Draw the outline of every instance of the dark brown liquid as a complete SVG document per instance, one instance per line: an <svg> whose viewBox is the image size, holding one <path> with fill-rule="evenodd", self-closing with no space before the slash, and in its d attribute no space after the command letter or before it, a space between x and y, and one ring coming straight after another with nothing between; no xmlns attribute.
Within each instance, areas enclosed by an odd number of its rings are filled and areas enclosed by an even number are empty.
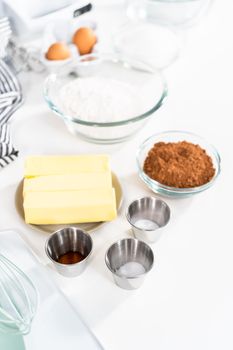
<svg viewBox="0 0 233 350"><path fill-rule="evenodd" d="M62 255L58 258L58 262L62 264L73 264L81 261L86 257L82 255L82 254L78 252L74 252L70 251Z"/></svg>

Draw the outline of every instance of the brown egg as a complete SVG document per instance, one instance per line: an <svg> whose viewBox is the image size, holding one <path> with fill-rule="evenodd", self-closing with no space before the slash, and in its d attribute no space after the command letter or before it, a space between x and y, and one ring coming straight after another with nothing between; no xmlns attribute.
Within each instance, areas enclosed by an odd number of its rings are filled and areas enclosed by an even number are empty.
<svg viewBox="0 0 233 350"><path fill-rule="evenodd" d="M80 28L75 32L73 36L72 41L77 47L79 51L80 55L88 54L91 53L92 50L97 40L96 36L94 32L91 28L85 27L81 27L83 28Z"/></svg>
<svg viewBox="0 0 233 350"><path fill-rule="evenodd" d="M49 48L45 56L48 60L64 60L70 57L71 55L71 54L70 50L66 44L61 42L57 42L57 43L52 44Z"/></svg>

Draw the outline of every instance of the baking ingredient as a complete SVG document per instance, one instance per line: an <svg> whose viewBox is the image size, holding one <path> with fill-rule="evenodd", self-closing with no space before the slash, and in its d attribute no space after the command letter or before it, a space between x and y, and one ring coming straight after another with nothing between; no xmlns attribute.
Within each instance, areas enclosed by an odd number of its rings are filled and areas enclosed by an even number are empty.
<svg viewBox="0 0 233 350"><path fill-rule="evenodd" d="M60 99L62 102L65 114L70 115L79 119L87 121L100 122L112 122L129 119L143 113L141 101L138 95L137 89L131 84L118 80L95 76L91 77L77 78L66 84L60 89Z"/></svg>
<svg viewBox="0 0 233 350"><path fill-rule="evenodd" d="M147 219L140 219L134 222L134 226L135 226L140 229L145 230L154 230L160 227L159 226L156 222L155 222L151 220Z"/></svg>
<svg viewBox="0 0 233 350"><path fill-rule="evenodd" d="M38 176L39 177L28 178L24 179L24 185L23 192L24 194L31 191L53 191L76 190L82 189L101 188L112 188L112 178L110 170L109 171L97 172L84 173L60 175Z"/></svg>
<svg viewBox="0 0 233 350"><path fill-rule="evenodd" d="M180 188L190 188L203 185L208 182L213 178L215 171L211 157L207 155L206 151L199 146L186 141L181 141L179 142L168 142L170 143L161 142L155 143L153 147L149 152L145 161L143 169L146 174L152 179L157 181L162 184L173 187Z"/></svg>
<svg viewBox="0 0 233 350"><path fill-rule="evenodd" d="M100 189L89 189L74 191L58 191L31 192L27 192L24 198L24 210L26 223L37 224L67 224L87 222L92 222L109 221L115 219L117 215L116 208L115 190L112 188L102 188Z"/></svg>
<svg viewBox="0 0 233 350"><path fill-rule="evenodd" d="M143 265L137 262L128 262L124 264L117 270L117 274L121 276L128 277L135 277L145 273L146 271Z"/></svg>
<svg viewBox="0 0 233 350"><path fill-rule="evenodd" d="M87 27L81 27L75 32L73 36L72 41L77 47L80 54L81 55L92 53L91 52L97 40L96 36L94 32L91 28Z"/></svg>
<svg viewBox="0 0 233 350"><path fill-rule="evenodd" d="M75 174L89 172L103 172L110 171L109 158L107 155L73 155L69 156L31 156L27 157L25 164L25 177L29 177L47 175L56 175Z"/></svg>
<svg viewBox="0 0 233 350"><path fill-rule="evenodd" d="M26 159L25 168L24 191L23 189L24 200L23 205L24 207L25 221L32 224L68 224L86 222L93 222L108 221L116 218L116 202L115 191L112 187L112 177L109 162L109 157L106 155L74 155L72 156L31 156Z"/></svg>
<svg viewBox="0 0 233 350"><path fill-rule="evenodd" d="M76 252L71 251L59 256L58 261L59 263L64 264L73 264L77 263L81 261L86 257L80 253L75 251Z"/></svg>
<svg viewBox="0 0 233 350"><path fill-rule="evenodd" d="M61 42L57 42L57 43L52 44L49 48L45 56L48 60L63 60L67 59L71 57L71 53L69 48L66 44Z"/></svg>

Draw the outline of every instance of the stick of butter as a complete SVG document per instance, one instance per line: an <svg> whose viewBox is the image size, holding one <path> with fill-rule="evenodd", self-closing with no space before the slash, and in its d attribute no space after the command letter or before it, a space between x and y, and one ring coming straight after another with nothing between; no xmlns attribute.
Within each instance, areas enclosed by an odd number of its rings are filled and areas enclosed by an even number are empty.
<svg viewBox="0 0 233 350"><path fill-rule="evenodd" d="M103 188L101 189L92 189L73 191L61 191L57 192L53 191L49 192L26 192L24 199L24 205L25 219L26 223L37 224L66 224L90 222L110 221L117 217L116 205L115 190L112 188Z"/></svg>
<svg viewBox="0 0 233 350"><path fill-rule="evenodd" d="M27 157L25 164L25 177L30 177L48 175L58 175L73 174L91 172L103 172L110 171L109 158L107 155L75 155L71 156L31 156Z"/></svg>
<svg viewBox="0 0 233 350"><path fill-rule="evenodd" d="M33 192L46 191L65 191L85 189L112 188L112 177L110 171L106 171L104 172L83 173L68 175L59 175L43 176L28 178L24 179L23 195L28 192L33 191Z"/></svg>

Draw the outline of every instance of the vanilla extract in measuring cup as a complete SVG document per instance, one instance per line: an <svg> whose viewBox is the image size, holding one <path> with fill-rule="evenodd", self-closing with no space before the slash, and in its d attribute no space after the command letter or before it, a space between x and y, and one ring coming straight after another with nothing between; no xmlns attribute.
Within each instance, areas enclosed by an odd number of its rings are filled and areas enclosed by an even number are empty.
<svg viewBox="0 0 233 350"><path fill-rule="evenodd" d="M64 264L74 264L79 262L86 258L85 257L85 256L81 254L82 253L75 251L77 252L70 251L66 253L60 256L59 255L58 261L59 263Z"/></svg>
<svg viewBox="0 0 233 350"><path fill-rule="evenodd" d="M78 228L74 227L65 227L53 233L47 240L45 246L45 251L48 257L52 262L57 271L61 274L66 277L75 277L80 275L85 269L87 265L93 249L93 242L91 236L86 232Z"/></svg>

